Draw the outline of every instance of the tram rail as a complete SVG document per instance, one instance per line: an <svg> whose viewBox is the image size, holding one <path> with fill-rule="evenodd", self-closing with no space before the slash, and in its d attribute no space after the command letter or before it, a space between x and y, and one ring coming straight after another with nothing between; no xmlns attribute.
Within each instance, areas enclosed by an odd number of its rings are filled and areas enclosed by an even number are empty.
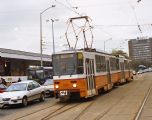
<svg viewBox="0 0 152 120"><path fill-rule="evenodd" d="M17 120L28 117L29 116L36 113L40 113L44 110L54 107L60 104L56 103L52 105L44 108L40 110L35 111L27 114L14 119L15 120ZM60 109L66 105L62 105L62 106L57 109L57 110Z"/></svg>
<svg viewBox="0 0 152 120"><path fill-rule="evenodd" d="M69 104L68 105L67 104L66 105L54 111L54 112L49 113L48 115L44 117L41 120L47 120L59 115L73 108L77 107L79 105L83 103L78 103L71 106L71 104ZM68 106L68 107L67 106ZM67 108L66 107L67 107ZM65 109L64 108L65 108Z"/></svg>
<svg viewBox="0 0 152 120"><path fill-rule="evenodd" d="M144 99L140 108L139 109L139 110L136 115L134 120L139 120L140 116L142 113L142 112L147 100L148 100L149 96L152 91L152 86L151 86L148 91L147 94Z"/></svg>

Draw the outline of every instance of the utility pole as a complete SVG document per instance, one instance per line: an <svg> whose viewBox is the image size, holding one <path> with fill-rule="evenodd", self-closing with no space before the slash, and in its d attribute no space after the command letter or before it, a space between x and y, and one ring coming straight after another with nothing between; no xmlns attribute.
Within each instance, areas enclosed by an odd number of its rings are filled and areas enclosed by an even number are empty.
<svg viewBox="0 0 152 120"><path fill-rule="evenodd" d="M55 21L59 21L59 19L51 19L52 25L52 34L53 46L53 55L55 52L55 47L54 34L54 23Z"/></svg>
<svg viewBox="0 0 152 120"><path fill-rule="evenodd" d="M42 53L43 49L42 42L43 41L42 38L42 17L43 13L51 8L54 8L55 6L56 5L52 5L52 6L45 9L41 12L40 13L40 50L41 64L41 68L43 66L43 62Z"/></svg>
<svg viewBox="0 0 152 120"><path fill-rule="evenodd" d="M51 22L52 34L53 47L53 55L55 52L55 47L54 34L54 23L55 21L59 21L59 19L49 19L51 20L46 20L46 22L52 21Z"/></svg>

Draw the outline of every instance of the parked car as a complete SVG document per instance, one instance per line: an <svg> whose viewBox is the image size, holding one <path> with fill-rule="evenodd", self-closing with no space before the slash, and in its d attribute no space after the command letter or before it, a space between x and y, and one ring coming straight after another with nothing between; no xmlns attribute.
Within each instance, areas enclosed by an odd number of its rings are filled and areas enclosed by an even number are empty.
<svg viewBox="0 0 152 120"><path fill-rule="evenodd" d="M22 104L23 106L27 106L29 101L38 100L43 101L45 100L45 96L44 89L41 85L36 82L31 80L26 80L28 81L24 81L16 83L11 84L5 91L6 92L1 93L0 96L0 106L9 105L18 104Z"/></svg>
<svg viewBox="0 0 152 120"><path fill-rule="evenodd" d="M145 72L142 70L140 70L136 73L141 74Z"/></svg>
<svg viewBox="0 0 152 120"><path fill-rule="evenodd" d="M6 89L7 88L4 84L0 84L0 93L3 93Z"/></svg>
<svg viewBox="0 0 152 120"><path fill-rule="evenodd" d="M133 75L136 75L136 71L134 69L133 71Z"/></svg>
<svg viewBox="0 0 152 120"><path fill-rule="evenodd" d="M53 96L54 96L54 86L53 79L47 79L43 85L45 90L46 95Z"/></svg>

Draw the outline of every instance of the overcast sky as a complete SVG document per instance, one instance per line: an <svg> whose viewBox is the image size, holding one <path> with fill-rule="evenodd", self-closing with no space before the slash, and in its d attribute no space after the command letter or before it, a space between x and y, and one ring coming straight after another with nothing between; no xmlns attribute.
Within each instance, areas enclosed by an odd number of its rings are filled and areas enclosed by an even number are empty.
<svg viewBox="0 0 152 120"><path fill-rule="evenodd" d="M53 19L58 19L58 21L54 22L55 41L55 45L56 51L58 51L66 48L66 42L64 34L65 34L67 27L67 22L68 18L78 16L73 10L77 12L82 15L87 15L92 19L91 24L93 26L93 30L94 38L93 47L101 50L105 49L103 44L106 40L106 51L110 52L113 49L121 49L127 52L128 48L127 43L128 39L147 36L150 37L152 36L152 26L149 24L152 24L152 13L151 15L152 7L152 0L142 0L138 4L137 0L55 0L24 0L26 1L20 0L0 0L0 48L5 48L25 51L32 52L40 52L40 21L39 23L40 14L43 10L52 5L56 5L56 7L52 8L47 11L42 15L43 21L43 39L45 46L43 46L43 53L48 54L52 54L52 35L51 22L46 22L46 20ZM80 40L78 47L81 47L83 41ZM140 26L141 32L138 28L138 24L142 26ZM74 43L74 38L69 40Z"/></svg>

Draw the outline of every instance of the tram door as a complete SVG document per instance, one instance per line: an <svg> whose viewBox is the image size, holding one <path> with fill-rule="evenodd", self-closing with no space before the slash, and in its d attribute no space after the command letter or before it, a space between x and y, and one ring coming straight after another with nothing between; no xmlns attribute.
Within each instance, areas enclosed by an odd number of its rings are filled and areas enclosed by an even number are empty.
<svg viewBox="0 0 152 120"><path fill-rule="evenodd" d="M131 69L130 62L128 63L129 69L129 78L131 78Z"/></svg>
<svg viewBox="0 0 152 120"><path fill-rule="evenodd" d="M107 68L106 66L107 70L108 83L111 84L111 76L110 69L110 65L109 60L106 60L106 62Z"/></svg>
<svg viewBox="0 0 152 120"><path fill-rule="evenodd" d="M94 71L94 60L92 59L88 59L88 57L85 61L86 73L87 88L87 94L88 96L92 96L96 94L95 88L95 84Z"/></svg>
<svg viewBox="0 0 152 120"><path fill-rule="evenodd" d="M124 67L124 63L122 62L120 62L121 74L121 82L125 82L125 76Z"/></svg>

